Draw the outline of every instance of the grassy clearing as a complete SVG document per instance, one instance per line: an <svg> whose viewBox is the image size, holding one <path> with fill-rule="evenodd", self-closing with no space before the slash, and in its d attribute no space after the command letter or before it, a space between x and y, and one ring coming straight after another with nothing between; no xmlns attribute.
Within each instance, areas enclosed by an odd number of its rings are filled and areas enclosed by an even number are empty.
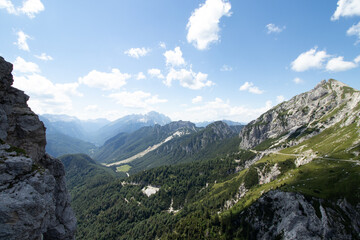
<svg viewBox="0 0 360 240"><path fill-rule="evenodd" d="M131 166L129 165L121 165L123 166L116 167L116 172L128 172L131 168Z"/></svg>

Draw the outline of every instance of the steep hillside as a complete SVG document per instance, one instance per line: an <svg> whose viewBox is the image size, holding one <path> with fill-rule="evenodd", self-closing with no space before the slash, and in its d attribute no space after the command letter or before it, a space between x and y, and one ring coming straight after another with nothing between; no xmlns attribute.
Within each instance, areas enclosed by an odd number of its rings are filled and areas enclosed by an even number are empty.
<svg viewBox="0 0 360 240"><path fill-rule="evenodd" d="M70 188L73 195L73 199L77 196L73 194L81 189L90 189L94 187L102 185L115 180L116 176L114 171L101 165L97 163L92 159L88 156L84 154L72 154L70 155L64 155L59 158L64 165L66 171L66 175L67 185Z"/></svg>
<svg viewBox="0 0 360 240"><path fill-rule="evenodd" d="M58 157L67 154L72 154L81 153L91 155L93 155L95 151L97 148L94 144L80 140L80 139L75 138L59 133L49 133L45 136L47 136L47 140L46 151L47 153L54 157Z"/></svg>
<svg viewBox="0 0 360 240"><path fill-rule="evenodd" d="M140 153L144 152L145 155L151 148L155 149L159 146L165 142L177 137L197 131L195 125L189 122L179 121L170 123L164 126L156 125L154 126L144 127L132 133L121 133L114 137L108 140L99 150L95 155L95 159L100 162L107 163L113 163L126 160L124 163L129 162L128 159Z"/></svg>
<svg viewBox="0 0 360 240"><path fill-rule="evenodd" d="M238 128L229 127L226 123L219 121L209 125L204 129L198 131L188 135L185 135L167 142L155 150L147 154L141 158L136 159L129 164L133 167L130 172L133 173L144 169L148 169L165 165L171 165L181 163L214 158L237 150L239 142L238 133Z"/></svg>
<svg viewBox="0 0 360 240"><path fill-rule="evenodd" d="M265 140L267 140L267 145L277 145L278 148L284 139L290 139L301 135L303 138L297 138L297 142L287 142L291 145L315 135L332 126L346 118L349 120L343 124L348 125L357 117L360 110L359 100L360 98L360 92L336 80L331 79L328 81L321 81L313 90L296 96L291 99L280 104L265 113L255 120L251 122L241 131L240 136L241 140L240 148L250 148L254 147Z"/></svg>

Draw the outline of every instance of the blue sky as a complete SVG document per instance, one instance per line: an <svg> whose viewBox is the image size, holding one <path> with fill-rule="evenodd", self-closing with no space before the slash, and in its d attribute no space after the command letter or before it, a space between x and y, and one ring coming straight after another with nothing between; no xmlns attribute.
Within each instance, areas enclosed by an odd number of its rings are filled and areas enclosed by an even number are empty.
<svg viewBox="0 0 360 240"><path fill-rule="evenodd" d="M67 114L83 119L106 118L113 120L128 114L148 112L154 110L165 114L174 120L207 121L225 119L246 122L254 119L271 107L298 94L311 89L323 79L334 78L360 90L360 0L228 0L138 0L126 1L122 0L92 1L0 0L0 55L14 64L14 86L23 90L30 96L29 105L37 114Z"/></svg>

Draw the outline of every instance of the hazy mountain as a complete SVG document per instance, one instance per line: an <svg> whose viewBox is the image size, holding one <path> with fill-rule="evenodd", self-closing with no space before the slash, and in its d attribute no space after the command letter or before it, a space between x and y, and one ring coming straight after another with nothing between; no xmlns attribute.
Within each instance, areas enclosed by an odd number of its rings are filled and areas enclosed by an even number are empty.
<svg viewBox="0 0 360 240"><path fill-rule="evenodd" d="M242 129L240 134L235 134L227 124L218 122L191 134L171 139L146 155L126 164L134 166L151 167L159 164L177 163L186 159L193 162L160 167L140 172L123 180L117 180L89 189L71 189L72 195L79 199L74 201L74 208L79 219L78 239L116 238L121 239L151 239L155 238L172 239L291 239L355 239L359 238L360 210L360 190L358 186L358 177L360 173L360 130L360 92L336 80L323 81L311 91L299 95L271 109ZM143 193L148 186L157 190L149 197ZM201 161L192 161L201 157ZM209 150L213 152L206 157Z"/></svg>
<svg viewBox="0 0 360 240"><path fill-rule="evenodd" d="M174 138L180 137L185 134L189 134L197 131L197 129L193 123L181 121L176 122L172 122L164 126L157 125L153 126L144 127L134 132L130 133L125 133L123 132L112 138L107 141L99 150L96 154L95 159L100 162L111 163L117 162L129 158L147 150L152 147L156 148L158 146Z"/></svg>
<svg viewBox="0 0 360 240"><path fill-rule="evenodd" d="M243 126L247 124L243 123L242 123L229 120L221 120L221 121L226 123L227 125L232 126ZM194 124L198 127L205 127L212 123L216 122L214 121L205 121L203 122L199 122Z"/></svg>
<svg viewBox="0 0 360 240"><path fill-rule="evenodd" d="M46 135L47 143L46 148L45 148L47 153L54 157L58 157L62 155L68 154L85 153L83 154L93 155L97 148L94 144L72 137L69 136L58 132L52 132L48 133L47 131Z"/></svg>
<svg viewBox="0 0 360 240"><path fill-rule="evenodd" d="M153 126L156 124L162 126L171 122L170 118L162 114L155 112L150 112L144 115L140 114L135 114L126 116L112 122L103 127L97 131L97 136L96 143L101 146L106 141L120 133L130 133L135 131L143 127L148 126Z"/></svg>

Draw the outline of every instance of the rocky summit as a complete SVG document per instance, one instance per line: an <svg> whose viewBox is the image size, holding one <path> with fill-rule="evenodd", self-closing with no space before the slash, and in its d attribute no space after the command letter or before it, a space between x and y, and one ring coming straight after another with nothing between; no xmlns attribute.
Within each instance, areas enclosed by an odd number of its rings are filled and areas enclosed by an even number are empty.
<svg viewBox="0 0 360 240"><path fill-rule="evenodd" d="M59 160L51 157L45 153L46 138L45 133L45 127L38 117L27 105L28 96L21 91L13 87L12 65L0 57L0 239L74 239L76 227L76 219L70 205L70 197L66 189L64 165Z"/></svg>
<svg viewBox="0 0 360 240"><path fill-rule="evenodd" d="M303 132L309 133L306 138L300 139L300 142L309 138L315 135L347 118L347 121L342 124L347 125L351 124L360 112L359 104L360 102L360 92L350 87L343 83L333 79L327 81L323 80L313 90L298 95L289 100L280 104L263 114L257 119L249 123L240 133L241 142L239 147L246 149L252 148L267 139L280 144L284 139L288 139L293 134L301 135ZM299 141L291 143L291 145L297 145Z"/></svg>

